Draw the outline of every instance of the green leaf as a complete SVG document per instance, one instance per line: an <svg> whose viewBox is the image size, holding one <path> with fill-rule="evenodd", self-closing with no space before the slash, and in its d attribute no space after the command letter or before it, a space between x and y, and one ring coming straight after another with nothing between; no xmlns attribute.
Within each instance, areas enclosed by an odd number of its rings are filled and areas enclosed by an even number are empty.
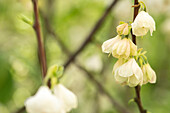
<svg viewBox="0 0 170 113"><path fill-rule="evenodd" d="M58 68L56 72L56 75L58 78L62 76L64 71L64 67L62 66L58 66Z"/></svg>

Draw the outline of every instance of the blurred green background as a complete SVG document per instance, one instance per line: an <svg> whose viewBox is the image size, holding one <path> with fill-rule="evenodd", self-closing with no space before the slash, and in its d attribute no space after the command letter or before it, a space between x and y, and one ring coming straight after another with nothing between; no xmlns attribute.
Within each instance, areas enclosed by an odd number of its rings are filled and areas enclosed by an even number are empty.
<svg viewBox="0 0 170 113"><path fill-rule="evenodd" d="M37 52L37 42L34 31L31 26L23 22L23 21L17 17L22 14L31 19L33 14L31 0L0 0L0 113L12 113L16 111L24 105L24 101L33 94L42 83L41 74ZM63 65L67 60L69 58L62 49L60 45L52 35L48 33L45 24L44 16L48 18L49 22L53 29L71 53L77 50L102 14L112 1L113 0L38 0L40 1L39 5L41 13L41 22L45 45L47 58L48 67L54 64ZM149 13L156 20L156 31L154 32L152 38L149 34L142 39L137 36L137 43L138 47L142 47L147 51L147 55L150 64L157 73L157 84L149 84L142 86L141 97L142 95L142 101L145 108L153 113L170 113L170 42L170 0L143 0L146 4ZM119 0L118 2L106 19L106 20L100 29L96 34L93 40L76 59L76 62L81 65L93 74L93 75L121 105L125 106L133 113L139 112L135 103L128 104L128 101L135 96L134 92L134 88L130 88L116 83L112 74L112 69L116 59L112 57L108 58L107 54L102 53L101 48L101 44L106 40L112 37L116 36L116 27L119 23L119 21L131 21L133 8L131 8L132 0ZM93 83L88 78L85 73L81 70L73 63L67 68L64 76L61 81L61 83L71 90L78 96L79 104L78 108L71 111L71 113L119 113L106 96L101 94Z"/></svg>

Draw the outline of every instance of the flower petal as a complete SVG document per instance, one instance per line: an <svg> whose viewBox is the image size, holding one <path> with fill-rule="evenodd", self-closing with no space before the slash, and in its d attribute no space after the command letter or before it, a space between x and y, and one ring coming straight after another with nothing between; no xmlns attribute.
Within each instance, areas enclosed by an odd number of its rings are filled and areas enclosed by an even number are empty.
<svg viewBox="0 0 170 113"><path fill-rule="evenodd" d="M78 104L77 98L76 95L66 88L61 84L57 84L59 85L54 86L54 92L55 96L62 100L63 104L63 106L66 112L69 112L72 108L76 108Z"/></svg>

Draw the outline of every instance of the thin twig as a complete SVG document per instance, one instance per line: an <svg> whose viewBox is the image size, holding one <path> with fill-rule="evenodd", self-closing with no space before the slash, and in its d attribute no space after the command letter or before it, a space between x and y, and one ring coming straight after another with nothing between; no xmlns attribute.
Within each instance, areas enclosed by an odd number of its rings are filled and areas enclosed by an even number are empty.
<svg viewBox="0 0 170 113"><path fill-rule="evenodd" d="M106 18L110 12L117 2L119 0L113 0L112 4L109 6L101 17L97 22L94 27L90 33L87 37L88 38L84 38L86 39L81 46L70 58L71 59L67 59L69 60L64 64L65 69L73 60L74 62L74 60L77 56L86 46L87 45L91 42L92 39L95 34L99 29L104 22Z"/></svg>
<svg viewBox="0 0 170 113"><path fill-rule="evenodd" d="M33 28L36 34L38 45L38 54L41 67L42 75L43 79L46 75L47 69L46 61L46 58L45 51L42 39L40 24L39 19L39 15L38 4L38 0L32 0L33 5L34 17L34 23ZM14 113L21 113L25 111L25 106L24 106L21 108L16 112ZM50 87L50 84L49 85Z"/></svg>
<svg viewBox="0 0 170 113"><path fill-rule="evenodd" d="M140 94L140 91L141 87L139 85L135 87L136 96L135 101L137 103L140 113L147 113L147 110L144 109L142 105Z"/></svg>
<svg viewBox="0 0 170 113"><path fill-rule="evenodd" d="M39 58L42 70L43 77L47 76L46 75L47 69L46 61L46 57L43 43L42 38L40 25L39 18L38 2L38 0L32 0L34 13L34 23L33 27L35 31L37 38L38 44L38 48Z"/></svg>
<svg viewBox="0 0 170 113"><path fill-rule="evenodd" d="M139 85L135 87L135 91L136 95L135 101L138 106L140 113L147 113L147 110L144 109L142 105L140 94L140 90L141 88ZM140 6L138 2L138 0L134 0L134 6L138 6L139 7L134 7L134 14L133 21L134 21L136 17L138 14L138 13ZM136 41L136 37L137 36L133 35L133 33L131 29L132 39L133 43L136 44L137 44Z"/></svg>

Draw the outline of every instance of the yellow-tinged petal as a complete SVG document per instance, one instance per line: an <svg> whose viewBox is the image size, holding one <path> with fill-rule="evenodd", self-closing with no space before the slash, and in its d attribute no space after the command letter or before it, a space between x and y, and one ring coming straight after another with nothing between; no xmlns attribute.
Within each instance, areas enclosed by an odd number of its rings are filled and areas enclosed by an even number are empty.
<svg viewBox="0 0 170 113"><path fill-rule="evenodd" d="M116 43L121 40L121 38L118 34L117 36L106 41L102 44L102 51L105 53L111 53L112 51L112 49L115 44Z"/></svg>

